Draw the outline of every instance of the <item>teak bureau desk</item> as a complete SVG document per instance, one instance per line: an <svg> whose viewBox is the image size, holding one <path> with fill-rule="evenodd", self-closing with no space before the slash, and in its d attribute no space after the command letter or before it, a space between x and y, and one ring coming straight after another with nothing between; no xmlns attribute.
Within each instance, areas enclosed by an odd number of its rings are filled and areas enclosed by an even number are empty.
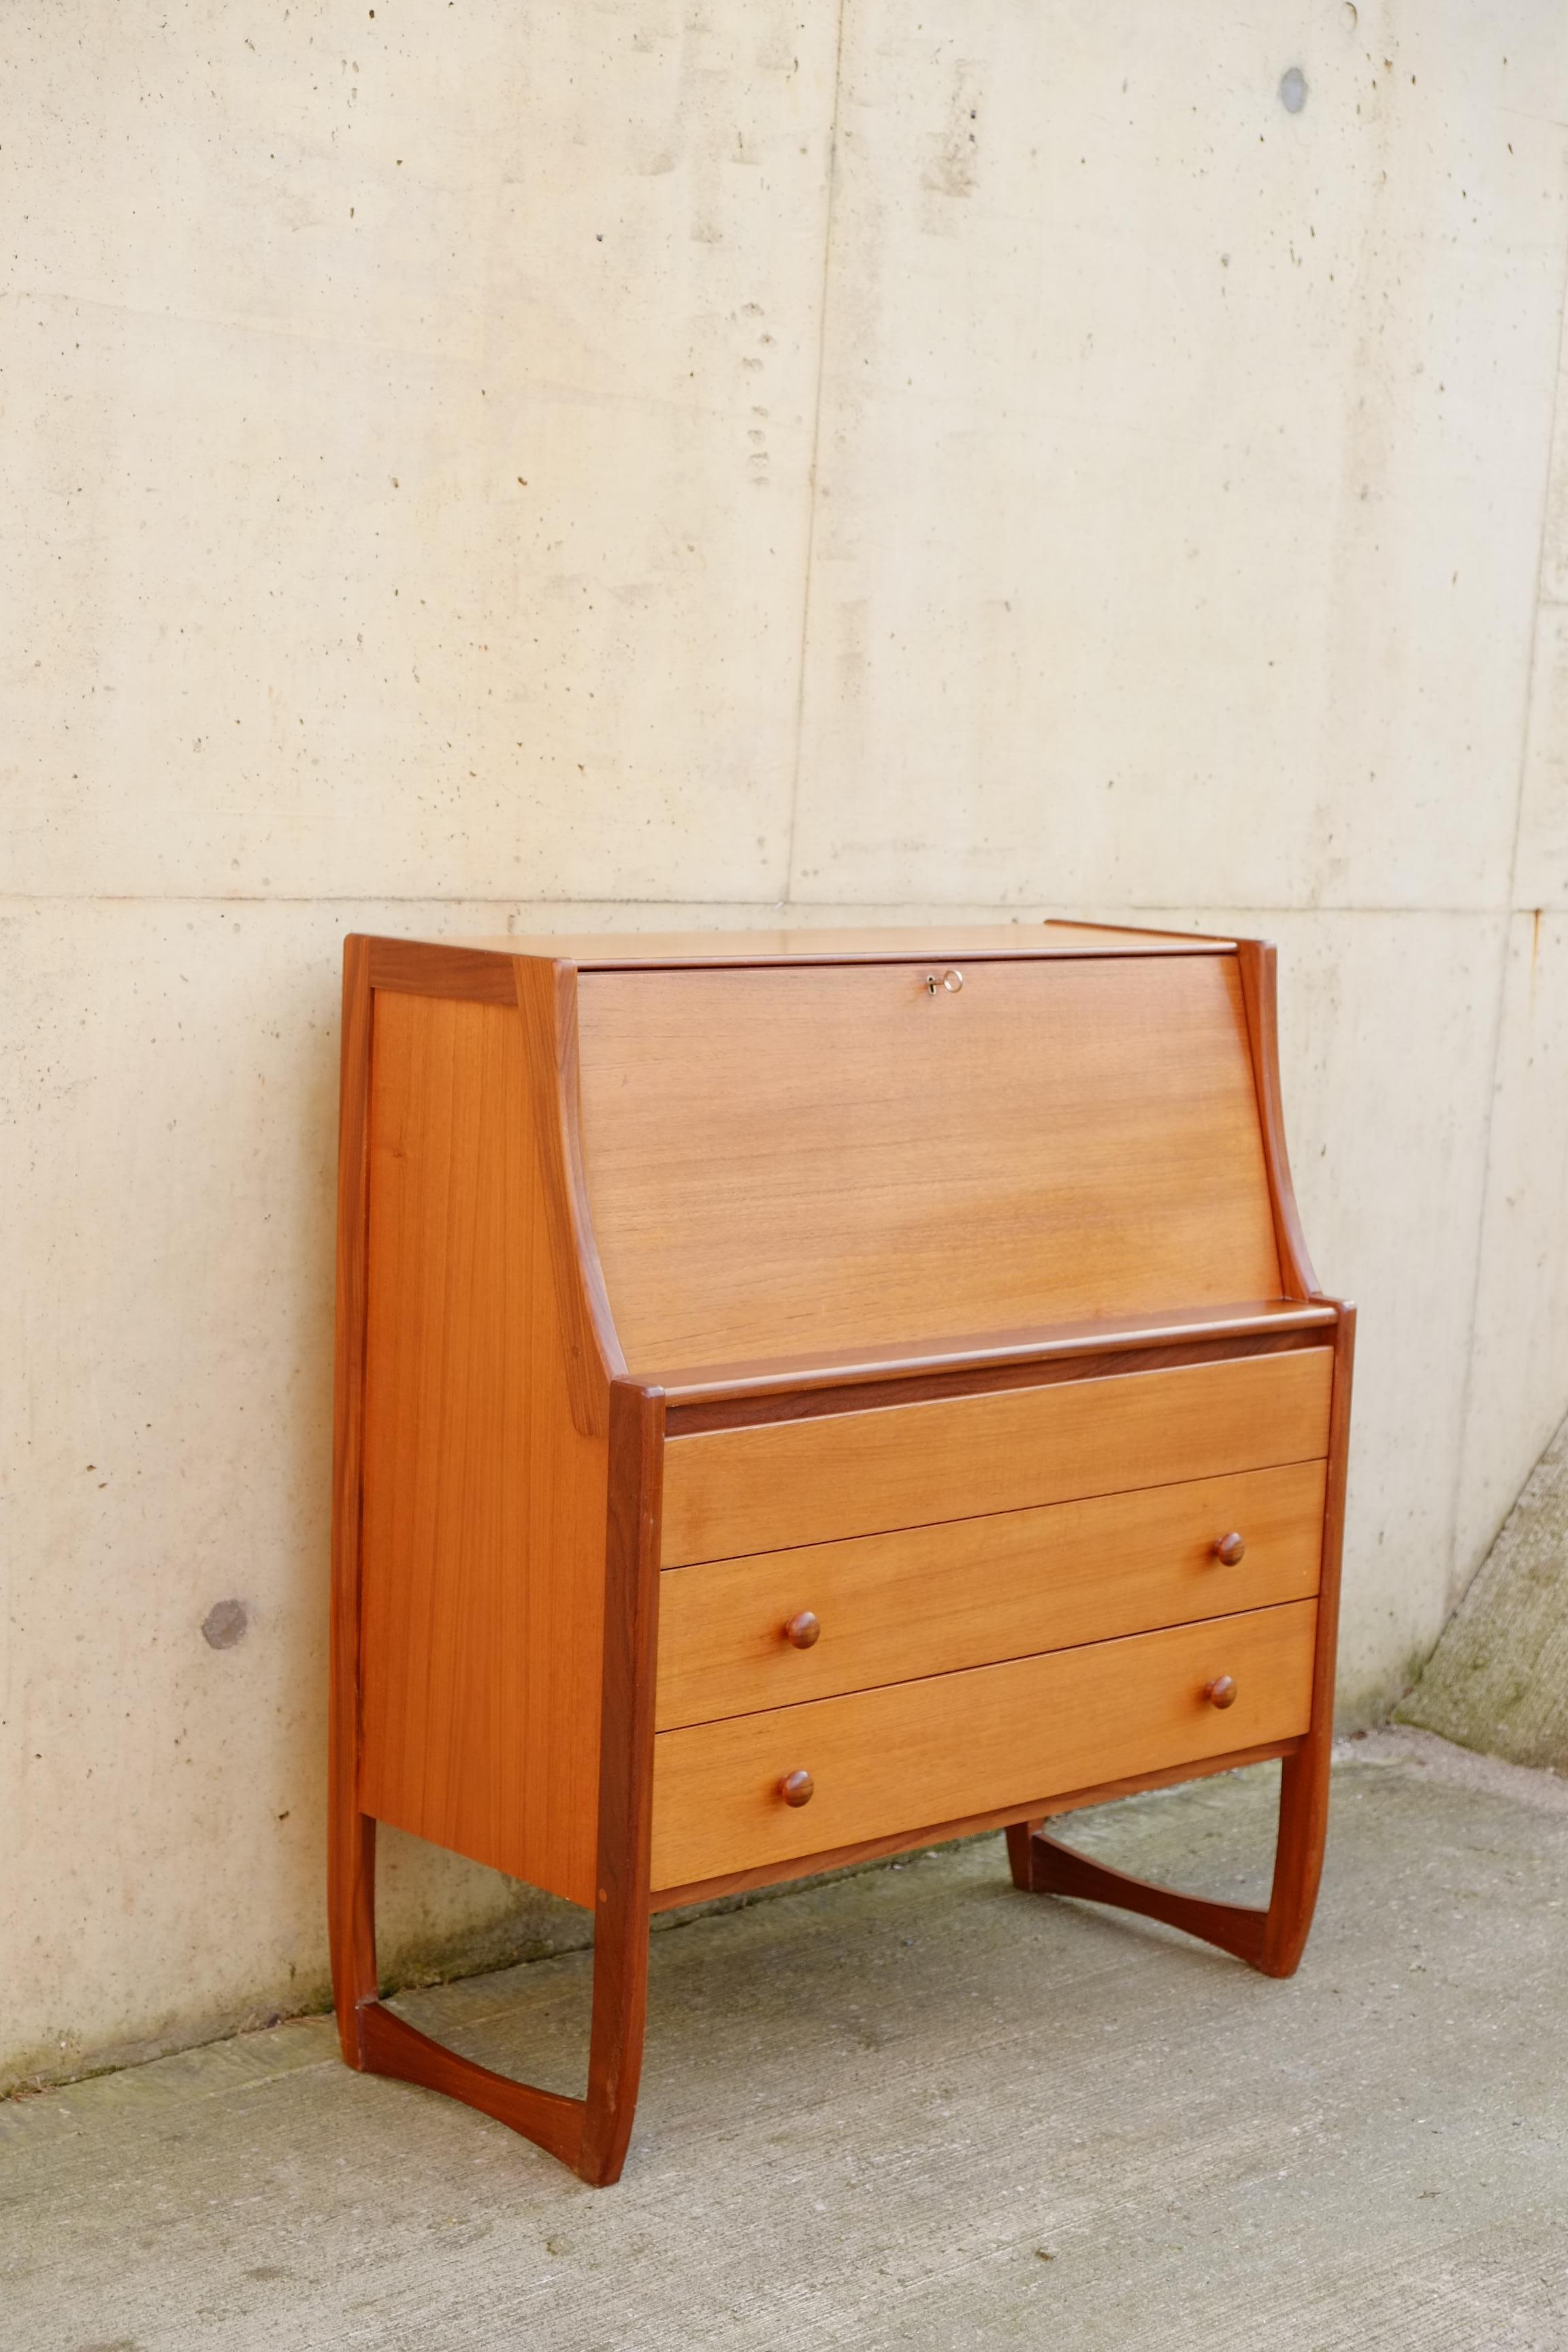
<svg viewBox="0 0 1568 2352"><path fill-rule="evenodd" d="M1310 1927L1322 1853L1354 1310L1321 1294L1303 1246L1287 1169L1277 1075L1273 950L1263 944L1053 923L991 929L501 940L462 947L354 937L346 945L335 1454L331 1909L337 2014L347 2063L444 2090L505 2121L599 2184L618 2177L637 2095L651 1911L1002 1824L1017 1886L1097 1898L1173 1923L1278 1976L1295 1969ZM579 2100L515 2083L440 2047L378 2000L373 1905L375 1823L384 1821L591 1908L596 1927L588 2090ZM1095 1864L1040 1832L1051 1814L1265 1757L1284 1759L1275 1878L1267 1910L1197 1899Z"/></svg>

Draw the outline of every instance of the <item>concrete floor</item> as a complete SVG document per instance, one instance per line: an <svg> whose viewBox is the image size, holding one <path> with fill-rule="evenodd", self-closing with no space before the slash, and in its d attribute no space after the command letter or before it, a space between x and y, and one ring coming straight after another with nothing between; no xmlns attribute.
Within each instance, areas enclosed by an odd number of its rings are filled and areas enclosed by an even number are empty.
<svg viewBox="0 0 1568 2352"><path fill-rule="evenodd" d="M489 2351L654 2352L856 2346L938 2352L1016 2344L1135 2352L1558 2351L1568 2343L1568 1784L1402 1731L1351 1744L1340 1766L1325 1898L1300 1975L1277 1985L1152 1925L1012 1891L993 1838L686 1924L657 1937L644 2101L623 2184L595 2193L496 2125L430 2095L342 2070L324 2021L298 2022L0 2107L0 2343L6 2352ZM1264 1769L1086 1816L1075 1834L1117 1862L1226 1895L1249 1894L1267 1849L1272 1780ZM575 1953L413 1996L407 2011L484 2059L569 2088L581 2060L587 1963Z"/></svg>

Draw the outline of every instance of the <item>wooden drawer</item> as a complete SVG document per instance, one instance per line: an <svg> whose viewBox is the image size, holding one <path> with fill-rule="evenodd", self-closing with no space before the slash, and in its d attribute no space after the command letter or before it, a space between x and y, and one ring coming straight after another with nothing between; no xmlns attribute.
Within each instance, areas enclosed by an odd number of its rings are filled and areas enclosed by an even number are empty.
<svg viewBox="0 0 1568 2352"><path fill-rule="evenodd" d="M1053 1796L1296 1737L1309 1727L1317 1601L1308 1601L658 1734L654 1744L652 1885L673 1887L909 1831L916 1832L1007 1806L1047 1813ZM779 1795L780 1780L800 1768L814 1776L811 1802L793 1809ZM1228 1673L1238 1686L1234 1705L1217 1711L1204 1696L1206 1683Z"/></svg>
<svg viewBox="0 0 1568 2352"><path fill-rule="evenodd" d="M657 1723L661 1729L873 1687L1310 1596L1318 1590L1326 1465L1309 1463L667 1570L660 1580ZM810 1648L792 1647L782 1628L801 1611L813 1612L822 1630ZM1215 1559L1214 1542L1232 1530L1243 1535L1247 1552L1234 1567Z"/></svg>
<svg viewBox="0 0 1568 2352"><path fill-rule="evenodd" d="M1322 1457L1327 1451L1331 1351L1316 1348L672 1437L665 1450L661 1560L668 1567L1004 1511Z"/></svg>

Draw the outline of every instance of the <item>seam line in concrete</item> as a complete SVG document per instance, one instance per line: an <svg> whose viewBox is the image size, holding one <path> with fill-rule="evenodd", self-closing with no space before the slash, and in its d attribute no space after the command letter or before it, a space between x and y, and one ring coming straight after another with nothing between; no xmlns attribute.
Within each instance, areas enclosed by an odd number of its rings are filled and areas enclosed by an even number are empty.
<svg viewBox="0 0 1568 2352"><path fill-rule="evenodd" d="M804 726L819 496L818 471L824 405L836 201L839 184L839 131L845 19L848 0L838 0L823 246L816 376L808 473L808 509L798 655L795 746L784 872L784 906L793 893L799 798L804 750Z"/></svg>
<svg viewBox="0 0 1568 2352"><path fill-rule="evenodd" d="M993 920L1013 918L1023 929L1045 920L1033 902L1022 907L1004 902L968 898L944 910L940 902L907 897L886 901L860 898L812 899L734 895L712 898L648 893L626 897L488 898L477 894L402 893L367 889L337 893L15 893L0 895L0 912L45 906L141 906L366 907L395 906L497 908L718 908L799 914L830 912L848 919L859 913L938 908L926 920L965 918L978 909ZM1538 910L1547 921L1568 919L1568 908L1518 908L1510 904L1403 906L1360 903L1259 904L1244 910L1247 919L1303 916L1395 918L1415 919L1455 917L1480 919ZM1050 902L1053 918L1095 922L1094 909L1064 900ZM1169 908L1129 900L1117 903L1117 915L1169 916ZM1202 920L1216 919L1224 908L1196 909ZM1221 927L1221 937L1236 935Z"/></svg>

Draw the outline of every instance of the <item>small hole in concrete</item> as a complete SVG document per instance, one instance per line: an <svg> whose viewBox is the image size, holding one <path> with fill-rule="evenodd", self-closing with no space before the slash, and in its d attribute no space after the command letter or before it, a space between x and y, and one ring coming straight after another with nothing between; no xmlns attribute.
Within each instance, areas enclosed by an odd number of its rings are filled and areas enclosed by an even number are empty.
<svg viewBox="0 0 1568 2352"><path fill-rule="evenodd" d="M236 1646L243 1638L248 1626L248 1613L245 1603L236 1600L226 1600L215 1604L205 1618L201 1629L204 1639L214 1649L222 1650Z"/></svg>
<svg viewBox="0 0 1568 2352"><path fill-rule="evenodd" d="M1303 110L1307 94L1307 84L1300 68L1293 67L1285 72L1279 85L1279 95L1286 110L1294 115Z"/></svg>

